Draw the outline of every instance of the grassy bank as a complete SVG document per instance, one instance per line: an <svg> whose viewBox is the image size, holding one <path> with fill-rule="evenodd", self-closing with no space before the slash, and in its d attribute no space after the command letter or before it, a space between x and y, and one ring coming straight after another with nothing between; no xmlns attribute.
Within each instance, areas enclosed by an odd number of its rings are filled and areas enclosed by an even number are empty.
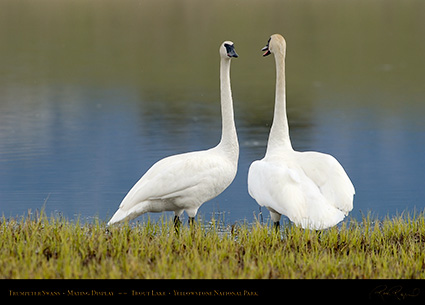
<svg viewBox="0 0 425 305"><path fill-rule="evenodd" d="M423 212L379 221L366 216L361 222L352 220L347 224L321 232L303 230L294 226L285 228L278 234L274 233L271 227L257 223L252 225L238 224L231 226L223 234L223 228L214 223L208 228L198 225L194 230L183 225L179 234L175 234L171 221L148 222L137 225L124 225L107 228L105 222L95 221L91 223L82 224L55 217L47 217L43 213L37 216L7 219L0 219L0 278L281 278L425 278L425 218Z"/></svg>

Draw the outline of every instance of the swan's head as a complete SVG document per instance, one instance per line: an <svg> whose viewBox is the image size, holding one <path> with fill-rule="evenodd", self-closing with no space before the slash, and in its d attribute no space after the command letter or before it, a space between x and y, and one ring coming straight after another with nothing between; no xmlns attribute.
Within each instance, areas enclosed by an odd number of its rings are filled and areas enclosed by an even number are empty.
<svg viewBox="0 0 425 305"><path fill-rule="evenodd" d="M286 49L286 42L284 38L279 34L273 34L269 39L267 45L261 50L266 52L262 54L264 55L262 56L267 56L271 54L271 53L276 54L280 53L284 55L285 57Z"/></svg>
<svg viewBox="0 0 425 305"><path fill-rule="evenodd" d="M224 41L220 47L220 54L222 58L227 58L229 59L233 57L237 58L238 56L234 48L234 43L230 41Z"/></svg>

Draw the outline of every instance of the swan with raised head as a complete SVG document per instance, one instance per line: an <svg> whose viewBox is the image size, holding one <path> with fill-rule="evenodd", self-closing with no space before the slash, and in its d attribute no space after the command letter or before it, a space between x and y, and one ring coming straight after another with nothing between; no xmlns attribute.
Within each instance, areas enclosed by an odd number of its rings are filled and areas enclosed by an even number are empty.
<svg viewBox="0 0 425 305"><path fill-rule="evenodd" d="M274 117L269 136L266 153L263 159L255 161L250 166L248 176L248 189L250 196L254 198L260 206L265 206L269 211L274 225L278 229L281 215L285 215L294 223L302 228L319 230L331 227L339 223L353 208L354 187L342 166L333 156L318 152L302 152L294 151L291 144L286 109L285 74L286 41L281 35L275 34L270 37L266 46L261 50L266 52L262 56L274 55L276 67L276 83Z"/></svg>
<svg viewBox="0 0 425 305"><path fill-rule="evenodd" d="M217 146L207 150L191 152L170 156L160 160L149 169L132 188L121 202L119 208L110 220L107 225L133 219L142 214L150 212L174 211L174 223L177 227L180 222L179 217L185 210L189 217L189 224L193 222L198 210L203 203L215 197L224 191L231 183L236 175L239 153L239 145L234 120L233 105L230 81L230 69L231 59L238 56L234 48L234 42L226 41L220 45L219 51L220 57L220 78L222 129L221 140Z"/></svg>

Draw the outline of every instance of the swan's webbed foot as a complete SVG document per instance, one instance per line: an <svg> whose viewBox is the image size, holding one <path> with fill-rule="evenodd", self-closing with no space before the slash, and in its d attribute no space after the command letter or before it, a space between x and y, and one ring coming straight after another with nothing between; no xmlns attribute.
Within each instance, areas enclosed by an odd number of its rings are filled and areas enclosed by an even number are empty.
<svg viewBox="0 0 425 305"><path fill-rule="evenodd" d="M195 222L195 217L189 217L188 222L188 223L191 228L194 226Z"/></svg>
<svg viewBox="0 0 425 305"><path fill-rule="evenodd" d="M277 221L273 223L273 227L274 227L276 233L278 233L280 229L280 223L281 222Z"/></svg>

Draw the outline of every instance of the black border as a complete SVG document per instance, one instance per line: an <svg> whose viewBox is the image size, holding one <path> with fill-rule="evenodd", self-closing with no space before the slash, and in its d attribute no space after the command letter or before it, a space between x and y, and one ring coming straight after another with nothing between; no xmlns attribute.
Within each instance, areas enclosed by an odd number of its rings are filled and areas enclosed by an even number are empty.
<svg viewBox="0 0 425 305"><path fill-rule="evenodd" d="M180 299L206 297L210 297L215 299L228 298L258 299L271 298L275 300L287 299L289 303L322 302L326 303L357 302L379 304L425 304L425 281L421 280L209 280L204 280L0 280L0 300L6 299L18 301L23 298L34 297L43 299L70 298L131 298L135 301L146 299L157 300L168 298Z"/></svg>

